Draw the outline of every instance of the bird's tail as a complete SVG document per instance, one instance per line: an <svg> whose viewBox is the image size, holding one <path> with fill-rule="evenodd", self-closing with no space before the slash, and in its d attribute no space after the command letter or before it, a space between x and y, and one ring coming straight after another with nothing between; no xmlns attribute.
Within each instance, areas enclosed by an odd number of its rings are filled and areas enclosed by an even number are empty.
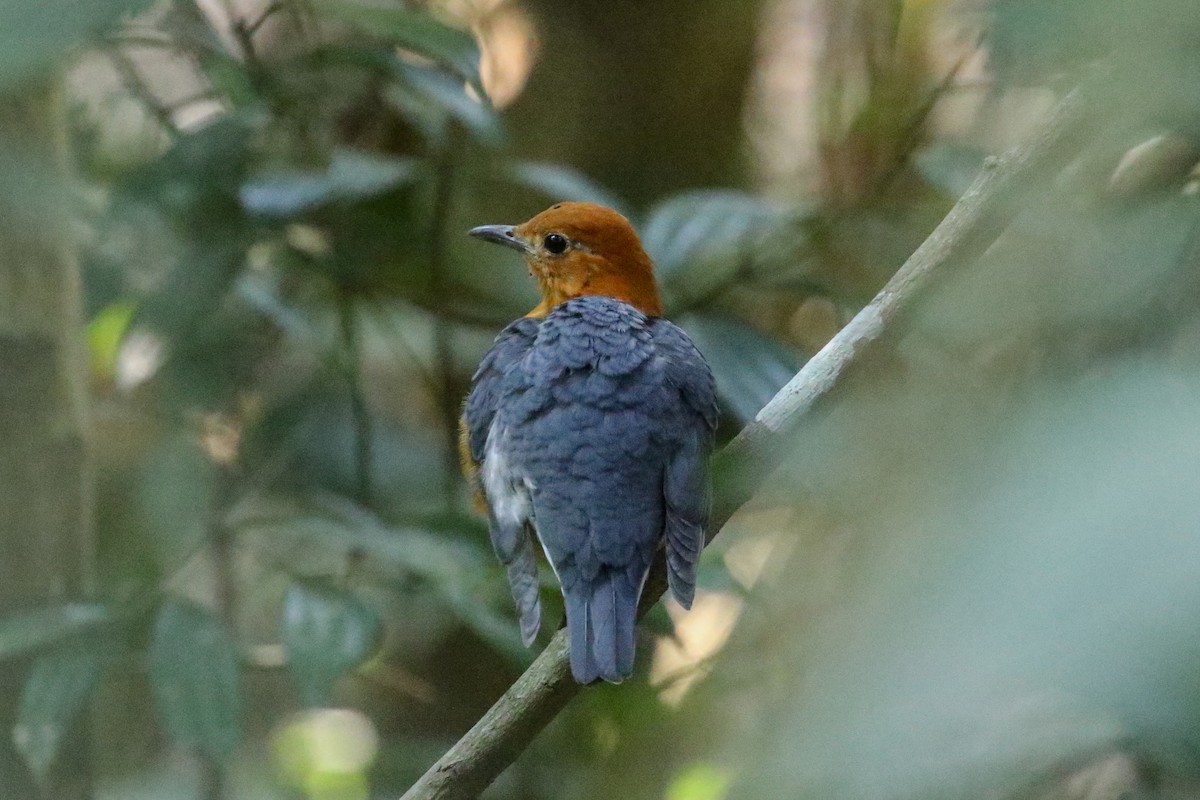
<svg viewBox="0 0 1200 800"><path fill-rule="evenodd" d="M566 596L566 609L570 640L570 661L572 673L577 682L587 684L599 679L616 684L633 674L636 618L640 584L634 587L622 572L602 568L593 580L580 580Z"/></svg>

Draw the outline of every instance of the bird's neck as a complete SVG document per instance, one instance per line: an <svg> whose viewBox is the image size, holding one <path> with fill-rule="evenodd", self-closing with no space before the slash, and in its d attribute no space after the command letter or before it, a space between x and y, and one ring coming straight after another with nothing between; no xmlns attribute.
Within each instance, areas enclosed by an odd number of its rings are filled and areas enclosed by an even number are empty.
<svg viewBox="0 0 1200 800"><path fill-rule="evenodd" d="M630 269L600 269L580 271L565 276L560 274L537 276L542 299L526 316L536 318L544 317L560 304L574 298L588 296L602 296L614 298L632 306L648 316L657 317L662 315L663 311L659 290L649 263Z"/></svg>

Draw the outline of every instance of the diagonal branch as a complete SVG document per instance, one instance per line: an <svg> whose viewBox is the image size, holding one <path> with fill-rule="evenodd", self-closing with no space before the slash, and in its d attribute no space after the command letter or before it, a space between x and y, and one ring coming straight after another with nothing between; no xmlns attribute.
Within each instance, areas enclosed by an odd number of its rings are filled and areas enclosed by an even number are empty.
<svg viewBox="0 0 1200 800"><path fill-rule="evenodd" d="M864 352L894 334L895 323L944 272L977 257L1011 221L1026 194L1058 169L1071 138L1085 118L1084 105L1078 89L1063 97L1028 142L999 158L991 159L946 217L885 286L761 411L755 420L715 457L714 465L717 493L709 540L716 534L782 459L791 431L844 383L847 372L863 359ZM463 800L476 797L513 761L581 688L570 677L566 631L560 629L537 659L481 719L403 796L402 800ZM665 567L660 557L647 581L640 613L656 603L666 588Z"/></svg>

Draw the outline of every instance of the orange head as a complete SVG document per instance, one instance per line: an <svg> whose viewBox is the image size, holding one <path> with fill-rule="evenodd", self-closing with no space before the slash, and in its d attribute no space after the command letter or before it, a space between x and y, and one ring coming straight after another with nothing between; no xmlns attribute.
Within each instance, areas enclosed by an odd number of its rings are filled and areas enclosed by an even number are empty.
<svg viewBox="0 0 1200 800"><path fill-rule="evenodd" d="M473 228L470 235L517 249L523 253L531 274L538 282L543 299L527 316L542 317L560 303L575 297L597 295L612 297L630 304L650 316L661 316L662 306L652 264L630 222L616 211L593 203L566 202L555 205L518 226L490 225Z"/></svg>

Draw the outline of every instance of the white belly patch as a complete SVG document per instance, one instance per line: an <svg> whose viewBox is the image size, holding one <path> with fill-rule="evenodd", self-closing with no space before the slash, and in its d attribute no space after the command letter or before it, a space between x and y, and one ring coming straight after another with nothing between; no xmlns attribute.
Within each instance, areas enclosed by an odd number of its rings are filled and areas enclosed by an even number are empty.
<svg viewBox="0 0 1200 800"><path fill-rule="evenodd" d="M506 431L493 422L488 435L482 467L482 475L485 492L493 514L501 524L520 526L530 519L532 512L532 495L533 483L527 476L519 475L513 468L505 451Z"/></svg>

